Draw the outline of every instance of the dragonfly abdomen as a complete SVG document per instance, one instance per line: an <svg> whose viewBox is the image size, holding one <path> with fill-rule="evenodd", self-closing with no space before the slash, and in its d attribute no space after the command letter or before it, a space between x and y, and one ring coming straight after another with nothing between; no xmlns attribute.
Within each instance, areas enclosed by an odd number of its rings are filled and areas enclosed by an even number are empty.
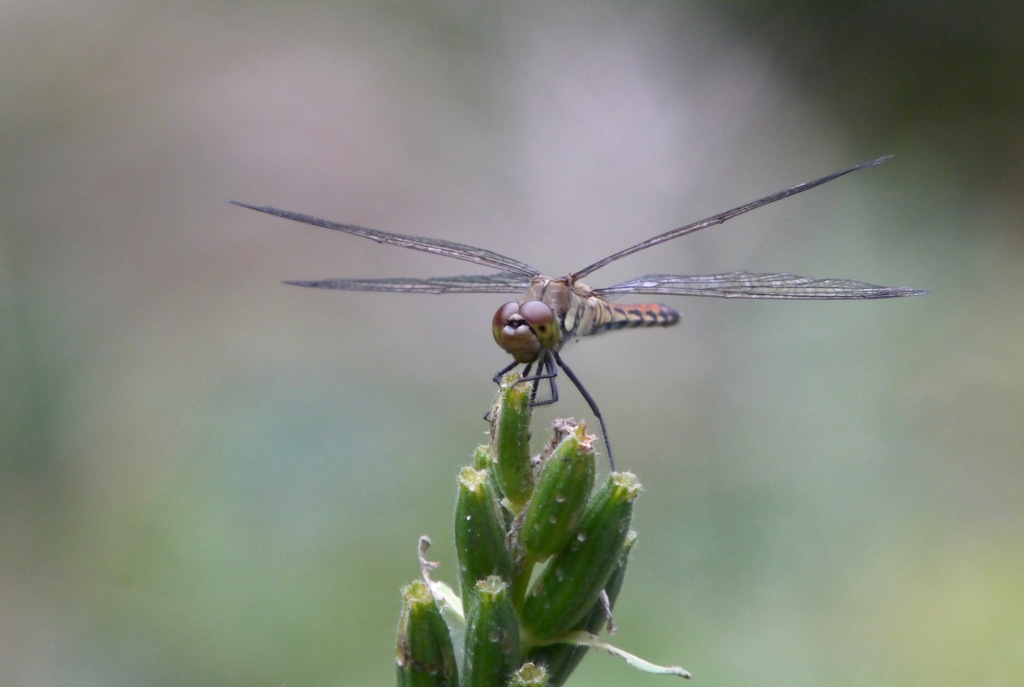
<svg viewBox="0 0 1024 687"><path fill-rule="evenodd" d="M591 312L589 326L586 331L580 331L578 335L592 335L619 329L643 327L662 327L674 325L681 319L678 311L664 304L614 304L593 296L587 305Z"/></svg>

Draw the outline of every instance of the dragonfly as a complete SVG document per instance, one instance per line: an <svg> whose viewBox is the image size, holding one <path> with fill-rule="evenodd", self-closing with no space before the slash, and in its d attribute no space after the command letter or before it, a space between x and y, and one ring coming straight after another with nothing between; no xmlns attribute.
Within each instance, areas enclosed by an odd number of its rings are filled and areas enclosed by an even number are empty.
<svg viewBox="0 0 1024 687"><path fill-rule="evenodd" d="M581 281L599 269L632 254L727 221L738 216L821 185L852 172L887 162L892 156L886 155L775 193L653 237L619 251L565 276L552 279L528 264L490 250L445 240L406 235L335 222L281 209L232 201L233 204L277 217L362 237L381 243L452 258L497 270L489 274L420 278L325 279L284 283L303 287L349 291L437 294L460 293L516 293L520 297L499 307L491 321L494 341L514 359L492 377L495 383L518 366L523 366L520 382L534 382L530 405L545 405L558 401L556 380L560 369L573 384L598 420L613 471L615 466L606 424L597 403L560 354L565 345L582 337L627 328L672 326L680 321L679 311L661 303L617 304L612 299L629 294L700 296L725 298L803 300L845 300L878 299L924 295L926 290L881 286L846 279L806 277L782 273L755 273L742 271L708 275L649 274L607 287L593 288ZM538 398L537 389L545 379L550 389Z"/></svg>

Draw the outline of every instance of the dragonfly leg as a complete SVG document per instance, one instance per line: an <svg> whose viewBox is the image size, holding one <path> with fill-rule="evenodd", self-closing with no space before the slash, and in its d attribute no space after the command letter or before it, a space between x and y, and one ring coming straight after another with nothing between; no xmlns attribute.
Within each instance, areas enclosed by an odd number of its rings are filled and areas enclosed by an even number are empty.
<svg viewBox="0 0 1024 687"><path fill-rule="evenodd" d="M605 423L600 411L594 399L587 391L578 378L573 372L562 360L556 351L552 351L551 355L558 367L562 369L580 392L599 422L606 448L608 452L608 456L612 471L615 471L615 467L613 455Z"/></svg>
<svg viewBox="0 0 1024 687"><path fill-rule="evenodd" d="M541 403L540 405L558 402L559 396L557 386L557 369L555 365L553 357L549 353L544 360L544 365L547 371L547 375L545 375L549 380L551 393L549 401Z"/></svg>
<svg viewBox="0 0 1024 687"><path fill-rule="evenodd" d="M537 362L526 363L518 383L526 382L532 384L530 407L552 404L558 400L558 393L555 381L557 374L557 369L551 359L550 355L545 355L538 365L538 374L532 375L533 367ZM536 400L539 385L535 382L544 379L550 379L551 394L547 399L540 401ZM496 383L500 383L500 378L521 363L514 362L498 371L491 380ZM488 422L491 418L491 412L490 411L483 417Z"/></svg>
<svg viewBox="0 0 1024 687"><path fill-rule="evenodd" d="M499 384L502 377L509 372L519 364L517 361L514 361L498 371L492 378L492 382ZM483 417L484 421L491 422L492 416L492 411L490 409Z"/></svg>
<svg viewBox="0 0 1024 687"><path fill-rule="evenodd" d="M537 405L536 398L539 384L534 383L536 378L530 376L533 368L534 362L526 364L522 372L521 381L531 382L530 406L533 407Z"/></svg>
<svg viewBox="0 0 1024 687"><path fill-rule="evenodd" d="M557 376L557 370L549 354L545 355L543 359L538 365L538 374L530 375L536 362L526 363L518 383L526 382L532 384L530 400L530 407L555 403L558 399L558 392L555 380ZM536 401L539 386L536 382L544 379L550 379L551 394L546 400ZM500 378L521 363L514 362L498 371L491 380L496 383L500 383ZM490 411L483 417L488 423L491 419L491 412Z"/></svg>
<svg viewBox="0 0 1024 687"><path fill-rule="evenodd" d="M519 364L517 361L513 361L513 362L500 370L493 376L492 381L497 384L502 377L509 372Z"/></svg>
<svg viewBox="0 0 1024 687"><path fill-rule="evenodd" d="M531 407L553 404L559 399L556 380L558 372L550 353L545 353L543 359L539 362L537 374L531 375L533 363L527 364L523 372L523 376L520 381L534 383L530 401ZM550 395L541 401L536 400L539 387L539 380L549 379Z"/></svg>
<svg viewBox="0 0 1024 687"><path fill-rule="evenodd" d="M537 405L536 400L539 384L530 376L533 367L533 363L529 363L525 367L522 374L522 379L531 382L530 406L533 407Z"/></svg>

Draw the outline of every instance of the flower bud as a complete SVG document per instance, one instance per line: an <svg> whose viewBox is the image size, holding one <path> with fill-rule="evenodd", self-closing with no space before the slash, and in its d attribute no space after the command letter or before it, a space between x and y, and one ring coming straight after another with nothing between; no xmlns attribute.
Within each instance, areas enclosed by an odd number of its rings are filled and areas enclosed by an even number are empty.
<svg viewBox="0 0 1024 687"><path fill-rule="evenodd" d="M463 687L490 687L494 685L505 685L520 662L520 640L518 622L505 583L500 577L490 576L477 583L467 614L463 671Z"/></svg>
<svg viewBox="0 0 1024 687"><path fill-rule="evenodd" d="M629 532L615 568L605 586L604 591L607 598L607 609L601 596L588 614L572 630L580 630L596 635L610 622L607 612L613 609L623 582L632 547L636 540L635 532ZM588 651L588 647L564 643L556 643L538 647L529 654L528 659L546 666L550 677L550 685L554 687L563 684Z"/></svg>
<svg viewBox="0 0 1024 687"><path fill-rule="evenodd" d="M544 666L532 663L525 663L513 674L512 678L508 683L508 687L549 687L548 674Z"/></svg>
<svg viewBox="0 0 1024 687"><path fill-rule="evenodd" d="M576 533L585 507L594 485L596 465L592 442L595 437L585 434L584 424L568 420L556 421L556 438L541 468L533 494L524 511L520 533L520 541L527 554L542 562L563 548Z"/></svg>
<svg viewBox="0 0 1024 687"><path fill-rule="evenodd" d="M495 474L501 492L516 513L529 498L533 485L530 455L530 437L529 426L532 410L530 399L533 387L533 383L518 383L518 374L509 374L502 378L496 403L490 414L492 445L496 469Z"/></svg>
<svg viewBox="0 0 1024 687"><path fill-rule="evenodd" d="M642 486L632 473L612 473L607 482L588 503L581 519L579 529L568 545L551 558L530 589L523 603L521 619L524 629L537 641L554 639L571 630L590 613L618 563L628 533L634 499L639 495Z"/></svg>
<svg viewBox="0 0 1024 687"><path fill-rule="evenodd" d="M493 458L490 446L486 445L479 445L474 452L472 466L478 470L492 469Z"/></svg>
<svg viewBox="0 0 1024 687"><path fill-rule="evenodd" d="M491 575L497 575L507 581L512 581L513 561L508 548L503 510L489 478L488 471L466 467L461 470L458 479L458 492L455 517L455 539L463 596L471 596L477 582Z"/></svg>
<svg viewBox="0 0 1024 687"><path fill-rule="evenodd" d="M457 687L458 675L453 646L447 625L442 616L426 583L418 580L402 589L403 603L399 626L396 652L398 683L399 687Z"/></svg>

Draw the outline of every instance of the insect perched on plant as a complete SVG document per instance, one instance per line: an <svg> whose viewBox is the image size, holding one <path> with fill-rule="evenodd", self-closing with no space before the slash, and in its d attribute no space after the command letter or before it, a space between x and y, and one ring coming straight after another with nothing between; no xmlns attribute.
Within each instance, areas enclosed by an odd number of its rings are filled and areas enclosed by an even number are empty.
<svg viewBox="0 0 1024 687"><path fill-rule="evenodd" d="M734 272L712 275L645 275L605 288L592 288L580 280L595 271L628 255L706 228L828 182L853 171L887 162L892 156L884 156L787 189L656 236L615 253L566 276L551 279L532 266L489 250L444 240L403 235L334 222L288 211L231 201L237 205L287 219L368 238L375 241L466 261L501 271L492 274L425 278L337 279L285 282L298 286L343 290L439 294L446 293L522 293L519 299L500 306L491 322L495 340L514 360L494 376L495 381L518 365L523 365L523 380L535 382L532 399L534 406L558 401L556 381L559 369L573 382L599 421L613 469L614 463L606 426L596 402L559 354L568 341L622 328L668 326L678 323L679 312L663 304L617 304L609 300L627 294L675 295L757 299L828 300L876 299L921 295L927 292L910 288L878 286L852 280L828 278L821 279L777 273ZM551 392L538 398L536 383L548 379Z"/></svg>

